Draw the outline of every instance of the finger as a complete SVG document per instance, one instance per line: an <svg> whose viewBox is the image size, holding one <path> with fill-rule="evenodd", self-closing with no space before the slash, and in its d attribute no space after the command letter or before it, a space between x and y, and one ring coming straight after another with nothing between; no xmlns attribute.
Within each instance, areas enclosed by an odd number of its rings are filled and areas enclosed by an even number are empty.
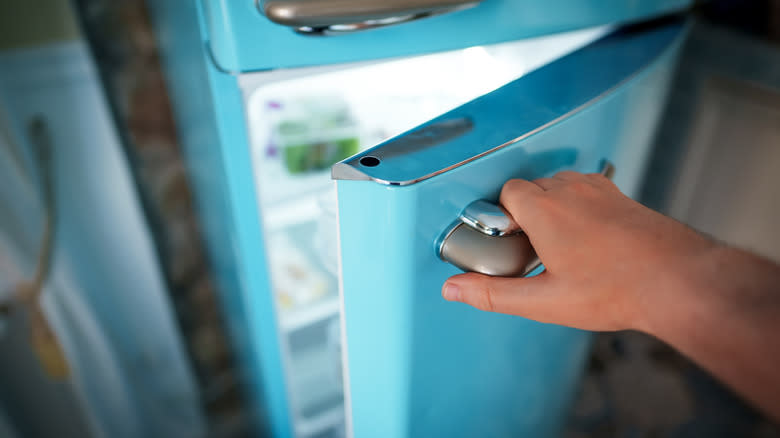
<svg viewBox="0 0 780 438"><path fill-rule="evenodd" d="M533 197L543 192L543 188L531 181L520 179L512 179L503 184L500 196L500 200L502 204L505 199L510 197L525 200Z"/></svg>
<svg viewBox="0 0 780 438"><path fill-rule="evenodd" d="M517 223L522 227L526 226L529 213L532 209L528 208L532 201L544 193L544 189L531 181L519 179L513 179L506 182L502 188L499 202L508 212Z"/></svg>
<svg viewBox="0 0 780 438"><path fill-rule="evenodd" d="M522 278L493 277L475 273L469 273L454 276L446 281L442 290L442 295L446 300L462 302L484 311L511 314L523 316L533 319L536 312L544 313L544 307L556 306L552 299L546 297L545 290L549 283L549 277L543 273L534 277Z"/></svg>
<svg viewBox="0 0 780 438"><path fill-rule="evenodd" d="M613 180L612 180L605 175L601 173L592 173L587 175L587 176L592 183L606 187L617 188Z"/></svg>
<svg viewBox="0 0 780 438"><path fill-rule="evenodd" d="M572 171L561 171L554 175L552 179L563 182L586 181L591 183L613 187L616 187L613 181L601 173L591 173L585 174Z"/></svg>
<svg viewBox="0 0 780 438"><path fill-rule="evenodd" d="M561 183L561 181L553 179L554 178L541 178L531 181L535 184L539 186L546 191L546 190L550 190Z"/></svg>
<svg viewBox="0 0 780 438"><path fill-rule="evenodd" d="M581 173L573 171L560 171L553 176L553 179L560 181L564 181L568 182L573 181L585 179L585 175Z"/></svg>

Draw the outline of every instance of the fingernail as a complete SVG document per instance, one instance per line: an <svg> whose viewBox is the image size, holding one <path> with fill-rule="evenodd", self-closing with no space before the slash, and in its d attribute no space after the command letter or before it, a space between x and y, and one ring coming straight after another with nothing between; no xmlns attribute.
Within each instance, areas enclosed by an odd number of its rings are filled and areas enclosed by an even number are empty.
<svg viewBox="0 0 780 438"><path fill-rule="evenodd" d="M444 298L449 301L458 301L460 298L460 289L457 285L450 283L446 283L444 287L443 294Z"/></svg>

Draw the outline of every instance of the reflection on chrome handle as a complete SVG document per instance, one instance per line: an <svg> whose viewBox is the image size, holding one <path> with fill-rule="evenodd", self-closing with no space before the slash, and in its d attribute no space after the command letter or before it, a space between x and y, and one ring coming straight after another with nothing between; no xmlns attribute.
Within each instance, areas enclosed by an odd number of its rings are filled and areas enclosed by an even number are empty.
<svg viewBox="0 0 780 438"><path fill-rule="evenodd" d="M460 221L474 229L490 236L504 236L517 233L520 229L519 225L513 219L502 206L482 200L478 200L471 203L462 211L459 217Z"/></svg>
<svg viewBox="0 0 780 438"><path fill-rule="evenodd" d="M442 241L439 250L440 258L468 272L477 272L494 276L516 277L528 275L539 263L538 258L525 233L520 232L504 236L490 236L462 222L457 222L449 231Z"/></svg>
<svg viewBox="0 0 780 438"><path fill-rule="evenodd" d="M299 33L310 35L335 35L386 26L469 8L478 5L482 0L357 0L353 1L335 0L320 0L316 1L300 0L258 0L258 7L271 21L294 28Z"/></svg>
<svg viewBox="0 0 780 438"><path fill-rule="evenodd" d="M541 263L527 236L501 206L482 200L470 203L463 211L458 220L447 230L438 247L440 258L468 272L477 272L489 275L513 277L526 276L538 267ZM615 170L613 165L605 160L602 164L600 173L611 179Z"/></svg>

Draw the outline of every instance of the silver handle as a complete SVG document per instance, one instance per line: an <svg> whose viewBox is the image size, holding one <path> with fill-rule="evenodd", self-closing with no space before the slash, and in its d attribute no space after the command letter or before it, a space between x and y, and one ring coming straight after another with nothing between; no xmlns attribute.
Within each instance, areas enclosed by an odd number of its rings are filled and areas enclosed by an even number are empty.
<svg viewBox="0 0 780 438"><path fill-rule="evenodd" d="M299 33L311 35L335 35L391 25L464 9L478 5L483 0L257 0L257 6L271 21L291 27Z"/></svg>
<svg viewBox="0 0 780 438"><path fill-rule="evenodd" d="M462 211L459 217L460 221L480 232L492 236L504 236L516 233L520 231L520 227L511 217L502 206L498 205L483 200L479 200L471 203Z"/></svg>
<svg viewBox="0 0 780 438"><path fill-rule="evenodd" d="M41 197L44 210L44 220L43 231L34 274L32 278L17 286L15 298L22 303L32 305L37 304L48 276L52 261L57 207L53 179L53 166L51 162L52 146L51 133L47 121L40 115L36 115L29 122L27 129L35 165L37 165L37 176L40 180ZM10 303L0 303L0 313L9 311ZM18 146L10 145L12 155L19 154ZM24 173L28 172L26 168L20 167ZM22 167L20 154L17 158Z"/></svg>
<svg viewBox="0 0 780 438"><path fill-rule="evenodd" d="M461 213L457 221L449 227L439 245L439 257L467 272L477 272L493 276L520 277L525 276L538 267L541 263L527 236L502 206L483 200L471 202ZM611 180L615 169L611 163L605 160L602 164L600 173Z"/></svg>

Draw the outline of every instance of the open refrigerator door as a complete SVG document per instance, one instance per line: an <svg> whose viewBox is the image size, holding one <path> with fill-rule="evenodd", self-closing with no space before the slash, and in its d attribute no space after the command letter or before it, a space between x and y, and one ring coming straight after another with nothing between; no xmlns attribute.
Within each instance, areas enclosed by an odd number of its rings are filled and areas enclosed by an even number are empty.
<svg viewBox="0 0 780 438"><path fill-rule="evenodd" d="M275 70L239 75L239 82L243 92L250 137L256 188L263 223L272 289L275 296L283 361L295 432L299 436L342 436L344 432L344 404L339 326L337 208L335 186L329 177L332 165L516 79L592 42L610 31L610 26L594 28L537 38L413 57L339 65Z"/></svg>

